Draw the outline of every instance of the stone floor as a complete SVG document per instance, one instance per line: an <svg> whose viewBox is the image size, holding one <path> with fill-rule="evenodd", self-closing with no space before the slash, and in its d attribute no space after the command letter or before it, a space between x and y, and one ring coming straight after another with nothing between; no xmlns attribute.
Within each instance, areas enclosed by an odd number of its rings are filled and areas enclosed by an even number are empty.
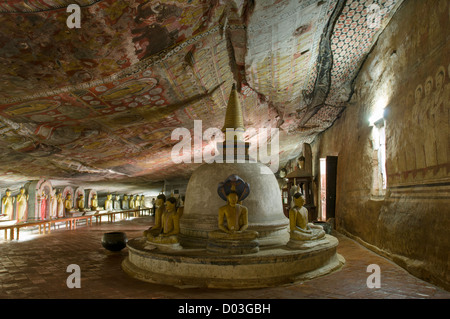
<svg viewBox="0 0 450 319"><path fill-rule="evenodd" d="M142 217L129 220L125 220L91 226L81 226L74 230L58 229L47 235L40 235L35 231L21 232L21 239L17 241L7 241L0 237L0 298L5 299L17 298L26 299L42 298L55 299L106 299L115 298L146 299L150 298L179 299L299 299L307 298L319 299L414 299L418 298L433 299L450 299L450 293L435 286L414 277L390 261L374 253L352 240L340 234L334 234L339 240L338 253L345 257L346 263L342 269L332 274L309 281L281 287L247 290L182 289L146 283L128 277L121 269L121 262L127 255L127 248L116 254L105 250L101 244L102 233L110 231L124 231L128 238L138 237L152 222L153 217ZM366 267L371 264L378 264L381 270L381 288L368 289L366 283L369 274ZM66 282L69 275L66 268L71 264L78 264L81 270L81 288L68 288Z"/></svg>

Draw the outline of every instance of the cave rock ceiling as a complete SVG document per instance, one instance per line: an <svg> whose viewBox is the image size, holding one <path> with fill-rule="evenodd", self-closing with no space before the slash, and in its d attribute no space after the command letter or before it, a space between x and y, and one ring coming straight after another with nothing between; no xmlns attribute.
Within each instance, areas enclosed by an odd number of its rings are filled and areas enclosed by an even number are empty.
<svg viewBox="0 0 450 319"><path fill-rule="evenodd" d="M149 183L174 178L187 178L199 164L174 164L170 156L172 148L178 141L170 140L174 128L183 127L193 130L194 120L202 120L203 129L222 126L229 93L233 83L237 83L246 127L280 128L280 166L299 154L303 143L311 143L317 134L332 125L352 96L352 83L362 63L391 17L401 4L401 0L260 0L189 0L185 1L105 0L7 0L0 3L0 171L2 186L42 178L91 182L100 181ZM66 6L75 3L81 7L81 28L68 29Z"/></svg>

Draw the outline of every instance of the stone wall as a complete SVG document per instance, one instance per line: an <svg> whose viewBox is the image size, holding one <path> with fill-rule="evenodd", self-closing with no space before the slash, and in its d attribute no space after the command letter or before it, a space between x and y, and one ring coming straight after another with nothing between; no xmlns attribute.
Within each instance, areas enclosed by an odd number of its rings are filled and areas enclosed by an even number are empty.
<svg viewBox="0 0 450 319"><path fill-rule="evenodd" d="M450 174L449 114L450 104L450 54L449 29L450 2L438 0L409 0L404 2L383 33L362 67L355 83L353 96L346 109L332 127L320 135L313 144L314 174L319 181L319 158L338 155L336 219L337 229L389 258L416 276L450 290ZM385 106L386 158L387 186L385 194L376 194L373 189L374 167L373 126L369 126L369 119L376 109Z"/></svg>

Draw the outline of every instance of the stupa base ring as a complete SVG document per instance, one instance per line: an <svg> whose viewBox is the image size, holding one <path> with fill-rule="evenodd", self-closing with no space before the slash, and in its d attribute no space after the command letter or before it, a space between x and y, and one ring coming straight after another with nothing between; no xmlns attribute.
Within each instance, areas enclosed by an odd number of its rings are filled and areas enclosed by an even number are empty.
<svg viewBox="0 0 450 319"><path fill-rule="evenodd" d="M341 268L346 260L335 251L339 241L334 236L326 235L327 241L313 248L301 250L293 250L283 246L262 249L257 253L245 255L213 255L204 249L182 249L178 251L167 252L156 249L145 249L146 241L144 237L138 238L128 241L127 246L130 254L122 263L122 268L128 275L139 280L151 283L169 285L184 288L192 287L232 289L259 288L283 285L311 279L328 274Z"/></svg>

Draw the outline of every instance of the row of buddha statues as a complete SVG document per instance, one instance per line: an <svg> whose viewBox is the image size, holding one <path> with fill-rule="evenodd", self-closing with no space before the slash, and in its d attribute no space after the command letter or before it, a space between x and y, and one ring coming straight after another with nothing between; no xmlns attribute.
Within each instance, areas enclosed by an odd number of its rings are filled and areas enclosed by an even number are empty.
<svg viewBox="0 0 450 319"><path fill-rule="evenodd" d="M118 195L114 195L114 200L112 194L108 194L103 207L99 207L99 201L96 193L93 194L87 206L84 194L79 194L74 203L71 193L67 193L65 197L59 189L52 195L47 194L45 190L36 193L36 200L37 206L33 205L36 212L35 218L43 220L61 218L76 213L85 213L90 211L97 212L104 210L109 211L131 210L138 208L146 208L145 195L123 195L122 198ZM12 196L11 190L7 189L1 201L1 205L0 220L11 221L15 219L18 222L27 220L30 195L26 193L25 187L21 187L17 196Z"/></svg>
<svg viewBox="0 0 450 319"><path fill-rule="evenodd" d="M114 200L112 194L108 194L104 203L104 207L99 206L98 194L93 194L88 207L86 207L86 201L84 195L80 194L76 200L76 205L75 207L71 194L67 194L64 200L64 210L65 214L79 212L85 213L90 211L94 212L105 211L116 211L125 210L140 209L146 208L145 197L144 195L123 195L122 200L119 195L114 195ZM58 191L57 196L58 204L62 198L62 194ZM60 216L59 214L56 216Z"/></svg>
<svg viewBox="0 0 450 319"><path fill-rule="evenodd" d="M104 207L99 207L97 196L95 194L91 200L90 207L92 211L106 210L107 211L120 210L124 210L140 208L146 208L145 197L144 195L133 195L129 196L124 194L121 200L120 195L114 195L114 199L112 194L108 194L104 203ZM80 207L80 205L77 206Z"/></svg>
<svg viewBox="0 0 450 319"><path fill-rule="evenodd" d="M237 175L231 175L223 182L219 183L218 194L227 203L218 209L218 229L209 232L207 250L212 253L237 254L244 254L259 252L258 231L248 230L248 209L243 205L243 201L250 193L250 186ZM149 243L161 247L161 245L171 248L182 248L179 243L179 236L180 230L179 223L183 213L183 207L177 207L177 200L173 197L167 198L162 194L157 197L156 202L155 222L153 226L146 230L143 235ZM320 243L324 243L326 234L322 226L308 222L308 210L304 207L305 199L303 194L297 193L293 195L294 205L289 212L289 227L290 239L286 245L290 249L305 249L313 247Z"/></svg>

